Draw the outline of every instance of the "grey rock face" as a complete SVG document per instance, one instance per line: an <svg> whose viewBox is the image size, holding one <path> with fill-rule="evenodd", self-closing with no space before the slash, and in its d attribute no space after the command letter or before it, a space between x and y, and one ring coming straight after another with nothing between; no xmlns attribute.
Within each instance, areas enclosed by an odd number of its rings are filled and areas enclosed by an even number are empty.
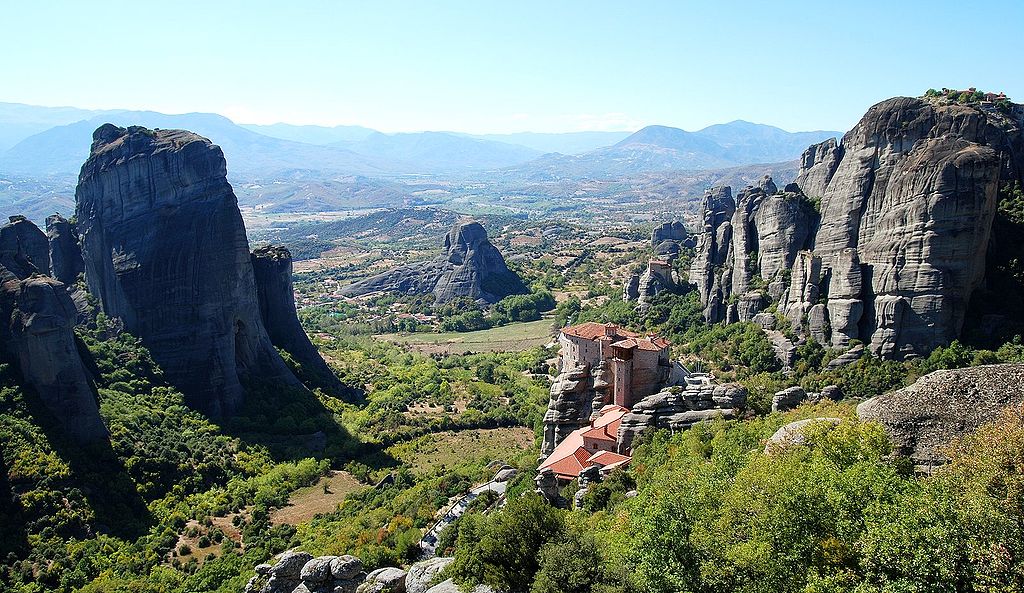
<svg viewBox="0 0 1024 593"><path fill-rule="evenodd" d="M623 290L623 301L634 301L638 299L640 294L639 290L640 280L640 275L635 273L629 276L624 283Z"/></svg>
<svg viewBox="0 0 1024 593"><path fill-rule="evenodd" d="M95 131L90 157L83 166L76 193L78 225L82 238L88 288L108 316L122 319L125 328L144 342L171 382L184 394L189 405L215 418L231 416L243 400L243 377L300 386L272 345L261 321L247 239L235 196L226 178L226 164L221 149L194 133L178 130L150 130L138 127L122 128L107 124Z"/></svg>
<svg viewBox="0 0 1024 593"><path fill-rule="evenodd" d="M831 329L829 314L828 310L824 304L818 303L810 308L807 313L808 327L808 332L812 338L820 344L824 345L828 345L830 341Z"/></svg>
<svg viewBox="0 0 1024 593"><path fill-rule="evenodd" d="M22 216L11 216L9 223L0 227L0 264L17 277L26 278L35 273L50 275L49 252L49 247L46 236L36 225Z"/></svg>
<svg viewBox="0 0 1024 593"><path fill-rule="evenodd" d="M359 585L356 591L358 593L406 593L406 586L407 572L401 569L392 567L386 567L374 570L367 575L363 584Z"/></svg>
<svg viewBox="0 0 1024 593"><path fill-rule="evenodd" d="M414 563L409 569L406 579L406 593L425 593L430 587L430 583L434 581L436 577L454 561L454 558L448 557L436 557L430 559Z"/></svg>
<svg viewBox="0 0 1024 593"><path fill-rule="evenodd" d="M885 427L898 452L912 459L920 469L927 470L948 461L942 451L955 438L972 432L985 423L995 421L1004 408L1024 405L1024 364L1018 363L936 371L918 379L913 385L865 401L857 407L857 415L861 420L879 422Z"/></svg>
<svg viewBox="0 0 1024 593"><path fill-rule="evenodd" d="M538 472L534 479L535 485L535 492L540 495L550 504L557 507L562 507L566 506L566 501L561 495L557 476L551 468L544 468Z"/></svg>
<svg viewBox="0 0 1024 593"><path fill-rule="evenodd" d="M290 252L283 246L270 246L256 249L251 255L261 319L271 341L275 346L286 351L307 371L316 376L319 384L336 393L342 391L344 387L325 362L306 334L298 320L296 312L292 279L292 261Z"/></svg>
<svg viewBox="0 0 1024 593"><path fill-rule="evenodd" d="M445 303L460 297L466 297L481 303L494 303L507 296L514 294L526 294L528 290L519 277L508 268L500 252L489 242L484 228L478 222L461 222L456 224L445 238L444 253L430 262L408 265L353 283L343 289L343 294L355 296L376 292L395 292L407 294L433 294L437 303Z"/></svg>
<svg viewBox="0 0 1024 593"><path fill-rule="evenodd" d="M655 247L666 241L679 242L684 241L688 235L682 222L677 221L663 223L662 225L655 227L652 233L651 245Z"/></svg>
<svg viewBox="0 0 1024 593"><path fill-rule="evenodd" d="M777 359L784 368L792 367L796 358L797 346L783 332L776 330L765 330L765 333L769 340Z"/></svg>
<svg viewBox="0 0 1024 593"><path fill-rule="evenodd" d="M865 272L864 336L874 353L889 357L927 353L959 336L969 297L983 280L984 264L1001 174L1019 174L1021 156L1007 147L1020 144L1020 130L1001 118L968 105L942 104L922 99L896 98L874 105L836 149L821 145L808 155L797 182L807 194L821 198L823 218L814 249L829 267L834 255L845 249L856 248ZM1001 158L1008 163L1001 171Z"/></svg>
<svg viewBox="0 0 1024 593"><path fill-rule="evenodd" d="M108 433L100 417L95 395L76 343L74 332L76 309L63 284L49 277L41 276L19 279L0 265L0 345L7 356L17 364L24 379L36 392L63 432L75 441L85 442L103 439Z"/></svg>
<svg viewBox="0 0 1024 593"><path fill-rule="evenodd" d="M702 229L699 234L689 276L690 282L696 285L701 301L705 306L705 318L710 322L720 321L724 316L724 310L721 306L723 299L720 270L729 259L732 242L732 218L736 211L736 203L732 196L731 188L727 186L709 190L705 195L703 205Z"/></svg>
<svg viewBox="0 0 1024 593"><path fill-rule="evenodd" d="M549 405L544 417L545 429L541 452L542 455L549 455L561 441L573 431L587 424L593 413L600 409L600 405L595 406L595 378L588 366L563 368L552 384L550 391Z"/></svg>
<svg viewBox="0 0 1024 593"><path fill-rule="evenodd" d="M705 317L710 322L722 321L727 310L721 305L733 295L744 295L750 291L754 278L758 277L766 281L777 281L783 272L792 267L799 251L810 248L818 222L817 214L803 195L795 193L780 193L771 178L767 176L758 187L749 187L741 190L734 201L725 199L732 191L727 187L713 190L704 198L704 228L697 241L696 251L690 274L691 282L696 284L705 308ZM737 320L750 320L753 314L743 315L737 310Z"/></svg>
<svg viewBox="0 0 1024 593"><path fill-rule="evenodd" d="M258 565L255 569L256 574L247 584L245 593L355 593L364 582L366 578L361 560L353 556L323 556L314 558L309 553L289 551L284 553L274 565ZM380 569L384 570L401 570L399 569Z"/></svg>
<svg viewBox="0 0 1024 593"><path fill-rule="evenodd" d="M812 307L817 303L819 295L818 283L820 278L820 271L821 259L809 251L801 251L794 262L791 274L791 282L784 301L780 305L780 309L790 321L794 329L799 329L803 327L805 318Z"/></svg>
<svg viewBox="0 0 1024 593"><path fill-rule="evenodd" d="M52 276L67 286L72 286L76 281L79 275L84 272L84 264L78 234L74 225L59 215L55 214L46 218L46 233L49 249L49 258Z"/></svg>
<svg viewBox="0 0 1024 593"><path fill-rule="evenodd" d="M768 294L797 329L839 349L856 339L867 343L871 352L891 359L924 354L960 336L971 295L983 284L986 258L1000 183L1020 181L1024 175L1024 121L992 109L928 99L896 98L874 105L840 143L831 139L809 148L803 155L798 180L779 193L768 183L741 191L731 209L720 201L705 199L704 223L690 278L698 287L709 323L725 319L730 296L744 293L758 275L768 287ZM784 283L784 271L792 267L792 278Z"/></svg>
<svg viewBox="0 0 1024 593"><path fill-rule="evenodd" d="M782 412L794 409L801 403L806 400L808 396L804 389L798 386L793 386L775 393L772 399L772 412Z"/></svg>
<svg viewBox="0 0 1024 593"><path fill-rule="evenodd" d="M635 404L630 412L623 417L617 437L618 452L624 454L628 452L637 436L649 428L666 428L674 430L684 430L696 423L721 418L734 417L736 410L745 407L748 393L741 384L709 384L705 385L687 385L686 389L670 388L644 398Z"/></svg>

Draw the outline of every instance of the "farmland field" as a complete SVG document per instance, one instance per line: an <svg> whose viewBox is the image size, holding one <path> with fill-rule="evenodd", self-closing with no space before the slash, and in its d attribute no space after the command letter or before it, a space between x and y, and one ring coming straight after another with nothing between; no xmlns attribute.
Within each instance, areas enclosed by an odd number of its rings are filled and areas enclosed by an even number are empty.
<svg viewBox="0 0 1024 593"><path fill-rule="evenodd" d="M462 354L470 352L500 352L521 351L552 342L552 319L542 319L536 321L511 324L491 329L469 332L461 332L429 333L425 332L381 334L373 337L380 340L402 345L426 354Z"/></svg>

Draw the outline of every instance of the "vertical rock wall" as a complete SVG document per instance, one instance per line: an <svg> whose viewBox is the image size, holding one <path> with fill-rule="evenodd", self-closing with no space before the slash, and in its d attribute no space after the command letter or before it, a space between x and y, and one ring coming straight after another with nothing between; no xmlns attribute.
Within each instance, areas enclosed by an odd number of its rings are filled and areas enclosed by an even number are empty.
<svg viewBox="0 0 1024 593"><path fill-rule="evenodd" d="M216 418L231 416L244 401L243 379L269 380L293 386L301 385L275 351L261 320L249 248L237 202L226 176L226 164L221 149L194 133L178 130L150 130L139 127L121 128L108 124L95 131L90 156L82 168L76 193L76 214L82 239L87 285L107 315L122 319L126 329L141 339L172 383L183 392L189 405Z"/></svg>

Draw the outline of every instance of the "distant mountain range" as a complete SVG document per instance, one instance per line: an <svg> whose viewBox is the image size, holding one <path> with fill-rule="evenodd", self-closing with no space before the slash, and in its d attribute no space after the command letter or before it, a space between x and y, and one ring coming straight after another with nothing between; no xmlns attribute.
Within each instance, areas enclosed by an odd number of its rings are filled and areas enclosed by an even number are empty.
<svg viewBox="0 0 1024 593"><path fill-rule="evenodd" d="M171 115L147 111L111 110L102 111L0 103L0 213L24 212L36 216L67 208L72 203L75 179L88 154L93 131L103 123L192 130L213 140L226 153L230 179L237 187L241 203L282 213L443 202L447 199L472 199L473 191L455 191L466 184L526 195L535 191L539 184L621 180L650 174L697 180L717 177L715 171L773 162L772 170L786 169L808 145L839 134L831 131L790 133L772 126L736 121L691 132L664 126L648 126L636 132L581 132L558 134L528 133L476 135L453 132L430 132L386 134L360 126L239 125L220 115L207 113ZM426 190L415 183L430 178L437 184Z"/></svg>
<svg viewBox="0 0 1024 593"><path fill-rule="evenodd" d="M516 173L534 180L568 178L572 179L593 178L605 179L651 172L682 171L694 171L729 168L761 163L779 163L795 159L810 145L840 134L833 131L821 131L792 133L772 126L738 120L729 123L716 125L693 132L665 126L648 126L612 145L577 155L550 154L515 168Z"/></svg>
<svg viewBox="0 0 1024 593"><path fill-rule="evenodd" d="M810 144L838 134L830 131L790 133L775 127L741 121L712 126L696 132L661 126L649 126L632 134L621 132L533 133L474 135L450 132L431 132L386 134L360 126L239 125L217 114L197 113L170 115L147 111L110 110L97 111L0 103L0 173L29 177L75 177L88 152L92 131L103 123L189 129L212 139L224 149L232 173L246 177L272 177L298 170L347 175L440 174L516 167L537 174L590 177L670 170L698 170L794 159Z"/></svg>

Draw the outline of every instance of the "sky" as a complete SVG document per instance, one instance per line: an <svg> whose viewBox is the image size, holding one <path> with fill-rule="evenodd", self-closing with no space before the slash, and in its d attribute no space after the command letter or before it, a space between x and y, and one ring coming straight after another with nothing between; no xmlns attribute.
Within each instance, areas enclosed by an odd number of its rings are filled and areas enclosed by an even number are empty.
<svg viewBox="0 0 1024 593"><path fill-rule="evenodd" d="M94 109L144 109L169 113L216 112L239 122L366 126L387 132L437 130L483 133L633 130L652 123L692 130L740 118L792 130L848 130L872 104L895 95L919 95L931 87L977 87L1024 99L1024 44L1020 36L1024 7L1023 0L952 1L874 0L812 2L515 0L511 2L471 1L182 0L166 1L0 0L0 101Z"/></svg>

